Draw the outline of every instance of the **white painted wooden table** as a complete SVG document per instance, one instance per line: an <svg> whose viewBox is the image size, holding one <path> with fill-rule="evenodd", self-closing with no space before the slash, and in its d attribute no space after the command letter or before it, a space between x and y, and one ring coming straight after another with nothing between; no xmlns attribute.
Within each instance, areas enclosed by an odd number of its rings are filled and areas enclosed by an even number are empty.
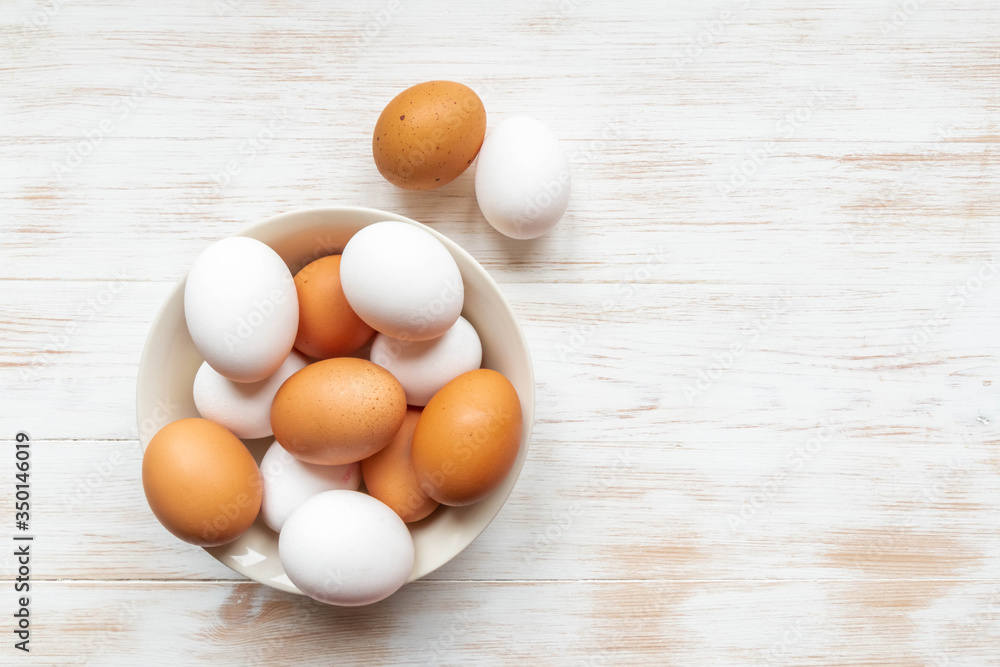
<svg viewBox="0 0 1000 667"><path fill-rule="evenodd" d="M229 0L122 4L97 0L5 0L0 7L0 465L1 665L372 664L1000 664L1000 125L1000 6L990 1L807 2L738 0L712 3L573 0L450 3L407 0L367 3ZM138 356L161 301L205 245L277 212L325 204L358 204L393 210L432 225L467 248L503 286L528 335L538 378L538 419L528 461L511 499L486 533L452 563L380 604L356 610L326 607L251 584L159 527L143 500L133 398ZM370 133L382 106L404 87L437 77L465 82L480 91L492 124L512 113L528 112L550 125L571 154L576 186L570 212L554 233L534 242L507 241L488 227L475 206L471 172L435 193L405 193L382 180L370 159ZM31 656L13 649L14 435L33 436Z"/></svg>

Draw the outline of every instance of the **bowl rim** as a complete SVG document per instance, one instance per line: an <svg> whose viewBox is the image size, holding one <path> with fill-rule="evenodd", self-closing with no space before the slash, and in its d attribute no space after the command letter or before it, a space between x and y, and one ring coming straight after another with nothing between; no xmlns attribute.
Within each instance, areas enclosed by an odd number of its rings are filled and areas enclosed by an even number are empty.
<svg viewBox="0 0 1000 667"><path fill-rule="evenodd" d="M503 495L494 513L447 559L415 576L411 573L407 583L426 577L454 559L476 540L496 518L509 498L523 469L534 428L536 401L535 375L529 346L517 315L503 291L487 270L467 251L456 242L430 226L405 216L380 209L357 206L325 205L297 208L273 215L261 221L244 227L235 233L216 240L233 236L255 238L257 232L278 224L287 219L308 215L334 214L341 215L354 213L366 216L376 216L386 220L406 222L429 232L447 248L451 254L462 256L470 267L491 287L511 317L516 332L518 344L526 351L525 360L530 397L518 397L529 408L531 418L525 421L521 445L525 455L519 456L508 476L514 474L514 481ZM164 298L147 331L136 375L135 406L138 440L143 453L154 433L144 433L139 407L142 393L141 379L149 374L153 355L150 344L152 333L163 326L171 302L183 295L188 275L186 271ZM272 579L259 578L250 573L238 570L209 547L202 547L206 552L230 570L253 581L278 590L303 595L293 584L290 588Z"/></svg>

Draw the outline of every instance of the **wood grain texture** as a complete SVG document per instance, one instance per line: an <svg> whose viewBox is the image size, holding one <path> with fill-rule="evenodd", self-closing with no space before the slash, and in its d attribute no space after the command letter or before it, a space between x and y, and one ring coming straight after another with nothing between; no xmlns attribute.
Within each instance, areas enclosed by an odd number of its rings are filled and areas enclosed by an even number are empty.
<svg viewBox="0 0 1000 667"><path fill-rule="evenodd" d="M996 622L1000 609L1000 581L971 584L965 580L881 581L870 585L870 597L841 582L711 582L693 581L417 582L377 605L356 609L325 606L251 584L230 582L186 583L133 582L105 585L83 582L60 582L42 586L36 595L40 657L33 665L134 665L138 655L149 665L204 664L263 666L294 662L308 665L368 663L512 665L538 662L577 665L628 664L685 665L695 663L756 665L826 663L845 665L900 664L986 664L996 658L991 648L1000 638ZM75 647L62 639L78 637Z"/></svg>
<svg viewBox="0 0 1000 667"><path fill-rule="evenodd" d="M379 0L335 6L309 0L129 3L12 0L0 4L0 479L12 478L14 433L25 429L34 437L34 649L26 662L4 643L0 665L330 664L545 664L810 665L999 665L1000 565L1000 216L1000 51L996 2L724 0L710 3L569 0L463 3ZM133 392L141 346L158 307L204 246L278 212L326 204L356 204L391 210L426 222L467 248L500 283L528 335L538 384L537 423L529 457L515 491L490 529L454 561L382 603L363 609L332 609L244 582L201 550L178 542L156 523L143 500ZM490 229L475 206L472 171L436 192L406 193L381 180L369 155L370 132L384 103L409 84L436 78L458 79L480 91L492 125L515 112L536 115L564 142L575 175L569 214L549 236L528 243L509 240ZM0 611L9 613L14 560L0 556ZM9 535L10 487L0 490L0 522Z"/></svg>

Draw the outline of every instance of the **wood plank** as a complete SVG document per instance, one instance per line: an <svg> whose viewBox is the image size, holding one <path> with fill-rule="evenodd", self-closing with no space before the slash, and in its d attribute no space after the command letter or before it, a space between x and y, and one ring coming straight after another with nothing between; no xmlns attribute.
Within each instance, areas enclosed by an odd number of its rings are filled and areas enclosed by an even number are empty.
<svg viewBox="0 0 1000 667"><path fill-rule="evenodd" d="M866 666L880 664L996 664L1000 581L939 580L934 582L528 582L414 583L382 603L362 608L334 608L247 583L186 584L57 582L40 584L33 592L32 654L18 664L37 665L94 664L109 665L240 664L254 667L294 661L306 665L350 664L521 665L541 661L554 665L655 664L674 665L763 665L774 664Z"/></svg>
<svg viewBox="0 0 1000 667"><path fill-rule="evenodd" d="M68 175L54 173L73 141L0 139L0 199L7 213L0 245L0 279L179 280L200 251L210 243L275 214L299 208L329 205L364 205L394 211L428 223L463 246L501 282L623 282L848 285L894 284L940 286L966 265L988 259L999 241L997 152L996 144L958 142L854 143L754 141L742 142L684 142L650 137L651 127L632 120L620 126L624 137L599 138L609 118L593 118L586 132L565 143L575 172L574 196L568 216L548 235L530 243L503 238L481 216L474 198L473 169L440 191L413 193L390 186L375 170L369 152L353 140L277 138L259 151L241 155L240 139L110 139ZM240 172L223 187L216 184L229 163Z"/></svg>
<svg viewBox="0 0 1000 667"><path fill-rule="evenodd" d="M752 579L1000 578L1000 509L993 500L1000 491L996 446L1000 437L995 427L983 432L864 425L846 428L832 416L810 429L752 427L742 437L707 429L702 439L625 442L535 441L516 489L496 521L466 552L431 576L435 579ZM146 505L140 482L141 455L136 442L46 441L33 443L33 531L38 535L37 572L42 579L216 579L236 576L198 549L181 543L160 527ZM0 470L13 477L13 443L0 443ZM10 574L15 563L8 557L0 574Z"/></svg>
<svg viewBox="0 0 1000 667"><path fill-rule="evenodd" d="M993 6L986 1L961 7L921 1L898 22L891 3L831 2L817 8L788 3L763 4L741 0L686 7L679 3L620 6L581 0L563 2L476 4L381 2L334 8L301 3L286 12L251 2L220 18L211 5L190 1L168 11L68 2L39 30L19 31L37 8L27 2L8 9L7 78L12 92L0 108L16 135L77 137L110 116L120 137L243 137L260 131L282 107L302 113L289 135L316 138L335 135L362 146L385 102L411 82L443 77L464 81L484 90L488 109L501 113L527 110L558 122L568 138L591 125L595 113L644 118L671 139L770 139L786 115L807 106L813 88L823 86L833 94L805 127L794 127L801 139L871 140L928 138L944 118L965 138L996 136L997 80ZM162 82L142 88L148 69L162 72ZM384 27L369 30L379 11L391 14ZM128 114L118 112L125 98L142 99Z"/></svg>
<svg viewBox="0 0 1000 667"><path fill-rule="evenodd" d="M800 439L826 417L835 417L851 437L863 440L900 433L923 440L947 440L997 419L997 321L994 304L1000 283L983 262L973 262L941 287L877 285L862 289L805 286L608 284L600 285L508 285L504 287L521 319L532 351L538 385L536 438L568 443L634 440L690 447L707 438ZM172 285L166 283L69 281L8 281L3 295L12 316L4 325L0 351L0 380L13 389L0 420L4 439L25 428L36 439L135 439L134 396L136 366L150 321Z"/></svg>

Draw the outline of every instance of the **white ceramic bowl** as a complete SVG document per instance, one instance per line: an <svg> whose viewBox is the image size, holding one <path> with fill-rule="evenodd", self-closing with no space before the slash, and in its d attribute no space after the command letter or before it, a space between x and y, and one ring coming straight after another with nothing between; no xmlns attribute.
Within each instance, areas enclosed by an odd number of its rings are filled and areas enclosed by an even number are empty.
<svg viewBox="0 0 1000 667"><path fill-rule="evenodd" d="M340 252L350 237L364 226L385 220L400 220L428 230L448 248L460 268L466 289L463 316L474 325L483 343L483 366L501 372L512 382L520 398L523 414L522 442L517 461L502 485L483 501L467 507L441 507L428 518L410 525L415 547L415 562L409 581L419 579L451 560L481 534L499 511L514 486L527 454L534 413L534 381L529 351L519 324L498 286L476 260L456 244L429 227L399 215L359 206L297 210L270 218L243 231L241 235L260 240L270 246L285 260L293 274L315 258ZM199 416L192 397L193 380L202 361L194 347L186 326L183 304L183 279L172 291L152 324L140 362L136 398L140 440L143 450L161 426L178 419ZM289 581L278 558L278 536L258 518L250 530L233 543L205 549L229 568L261 583L287 592L302 593ZM244 441L259 463L272 438ZM196 258L185 258L190 265Z"/></svg>

